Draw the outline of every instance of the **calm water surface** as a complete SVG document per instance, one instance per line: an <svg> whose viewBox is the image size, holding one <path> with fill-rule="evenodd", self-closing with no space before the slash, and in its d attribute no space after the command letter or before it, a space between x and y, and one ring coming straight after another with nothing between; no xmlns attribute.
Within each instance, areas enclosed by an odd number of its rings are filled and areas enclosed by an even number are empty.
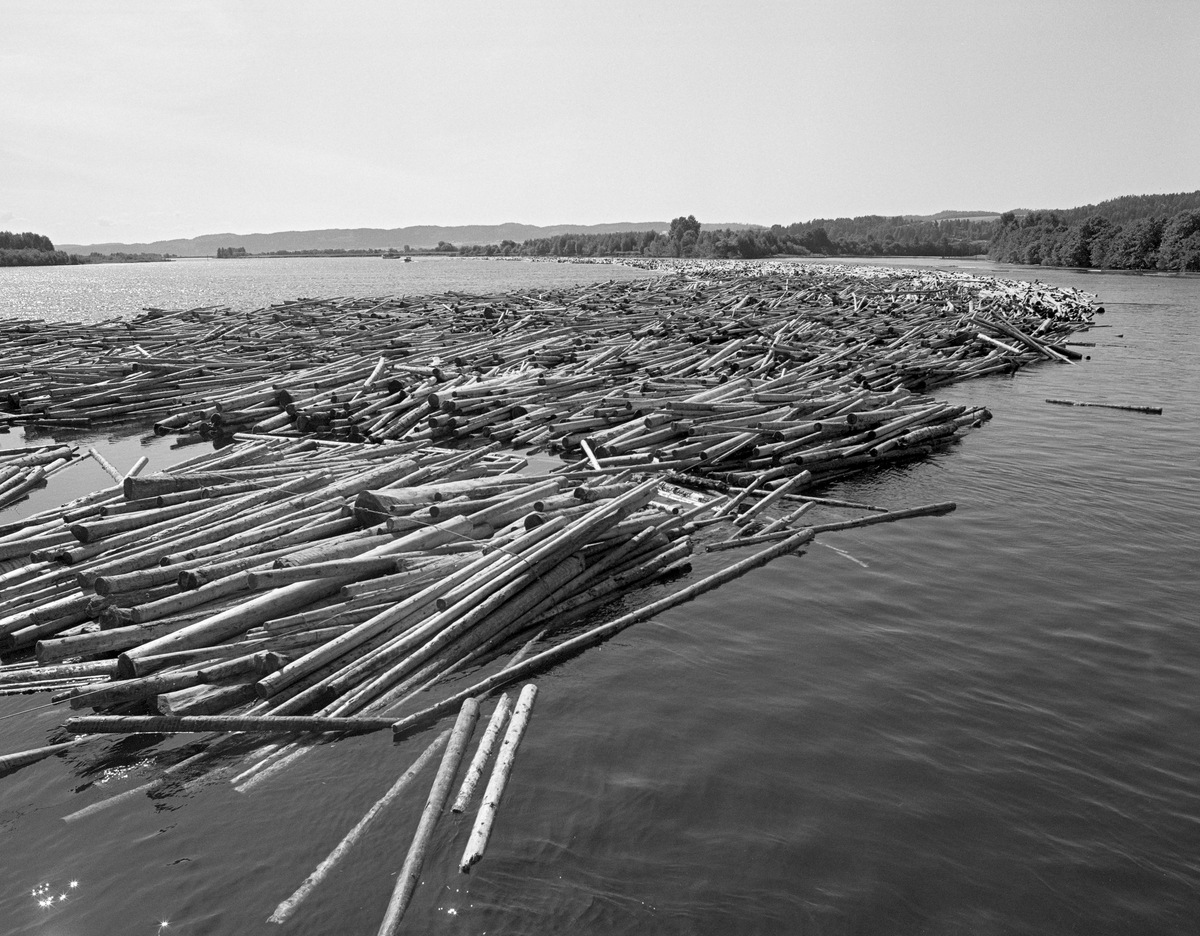
<svg viewBox="0 0 1200 936"><path fill-rule="evenodd" d="M1200 681L1198 483L1200 451L1200 281L1003 268L1005 274L1091 289L1107 306L1086 363L1043 366L941 390L944 399L990 405L996 419L926 463L838 485L834 494L895 507L954 499L954 514L823 536L802 557L785 559L638 627L546 674L485 859L468 877L456 871L471 818L442 821L405 929L414 933L1192 934L1200 917ZM388 813L282 931L264 922L434 736L429 732L395 747L378 735L330 744L247 796L217 778L130 800L82 822L66 825L61 816L155 776L135 742L107 743L0 778L0 931L26 934L162 933L201 934L375 932L433 775ZM58 707L0 721L0 750L41 744L63 713ZM1164 416L1049 406L1046 397L1164 406ZM51 911L40 909L30 892L45 882L64 892L71 879L79 886ZM124 465L142 450L136 439L101 439ZM399 292L369 280L315 293ZM28 709L44 696L0 698L0 715ZM721 553L696 557L694 578L731 560ZM87 489L106 482L83 463L77 483ZM147 448L162 464L176 456L161 439Z"/></svg>
<svg viewBox="0 0 1200 936"><path fill-rule="evenodd" d="M589 265L472 258L419 257L408 263L374 257L338 258L254 258L226 260L196 258L166 262L22 268L0 268L0 318L28 318L87 321L134 315L146 306L173 309L223 304L242 311L303 297L420 295L454 291L485 293L522 289L553 288L612 279L624 280L644 277L646 273L617 265Z"/></svg>

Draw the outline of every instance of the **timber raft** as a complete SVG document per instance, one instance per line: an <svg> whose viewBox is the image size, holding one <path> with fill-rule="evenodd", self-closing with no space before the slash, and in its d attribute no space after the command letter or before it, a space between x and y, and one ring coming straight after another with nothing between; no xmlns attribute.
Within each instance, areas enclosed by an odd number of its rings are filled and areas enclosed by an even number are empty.
<svg viewBox="0 0 1200 936"><path fill-rule="evenodd" d="M938 453L991 417L987 410L939 403L936 388L1045 360L1070 363L1081 357L1063 342L1097 312L1086 293L969 275L887 268L714 262L673 264L658 278L527 294L302 300L256 309L148 310L134 319L92 323L0 322L0 422L49 429L142 425L204 450L163 471L143 476L141 462L126 471L63 443L0 453L0 505L14 503L82 457L93 457L112 476L113 486L0 526L0 693L49 692L49 704L94 711L64 719L42 748L0 756L0 770L12 770L67 750L103 755L110 732L203 733L189 757L162 767L151 782L65 817L74 822L130 795L224 769L244 792L296 762L314 744L345 734L388 730L397 739L459 713L381 932L393 932L408 901L482 701L641 620L804 546L822 532L949 512L953 502L897 508L847 502L819 493L833 480ZM461 868L478 862L533 699L530 688L513 718ZM454 808L464 808L510 710L503 695ZM700 550L755 549L750 556L674 589ZM325 872L320 868L271 918L282 923ZM437 739L377 807L382 809L448 737ZM657 583L656 599L628 611L629 595ZM328 860L352 844L374 809Z"/></svg>

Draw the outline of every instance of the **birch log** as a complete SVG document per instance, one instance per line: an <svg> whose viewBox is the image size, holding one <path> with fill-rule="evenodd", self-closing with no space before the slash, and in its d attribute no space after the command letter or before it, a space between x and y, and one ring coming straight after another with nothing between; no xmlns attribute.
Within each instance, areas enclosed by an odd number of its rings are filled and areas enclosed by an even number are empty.
<svg viewBox="0 0 1200 936"><path fill-rule="evenodd" d="M523 736L537 692L536 684L528 684L521 691L488 784L474 825L460 864L460 870L465 873L482 858L490 836L496 813L514 763L517 749Z"/></svg>
<svg viewBox="0 0 1200 936"><path fill-rule="evenodd" d="M454 778L460 764L478 716L478 701L469 698L463 704L421 817L411 846L402 867L384 918L378 931L378 936L394 936L418 883L428 847L435 825L446 805Z"/></svg>

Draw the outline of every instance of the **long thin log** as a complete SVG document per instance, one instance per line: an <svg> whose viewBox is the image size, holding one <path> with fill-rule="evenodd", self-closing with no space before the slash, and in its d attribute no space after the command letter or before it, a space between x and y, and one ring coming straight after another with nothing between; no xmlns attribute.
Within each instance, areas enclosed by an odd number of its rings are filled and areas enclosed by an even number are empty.
<svg viewBox="0 0 1200 936"><path fill-rule="evenodd" d="M468 805L501 731L504 727L512 708L512 698L504 692L500 697L465 775L458 794L451 808L453 813L462 813Z"/></svg>
<svg viewBox="0 0 1200 936"><path fill-rule="evenodd" d="M161 777L139 785L84 807L63 817L63 822L72 823L91 816L145 793L151 792L162 787L165 783L169 783L174 776L197 764L207 760L214 755L210 749L201 751L165 769Z"/></svg>
<svg viewBox="0 0 1200 936"><path fill-rule="evenodd" d="M266 922L283 924L293 915L300 904L329 874L359 840L373 820L405 790L451 735L451 730L447 729L437 736L379 800L369 810L307 878L293 894L279 904Z"/></svg>
<svg viewBox="0 0 1200 936"><path fill-rule="evenodd" d="M311 716L279 716L261 715L249 716L116 716L94 715L68 718L62 727L75 734L98 733L178 733L235 732L262 733L319 732L369 733L392 727L394 719L361 717L335 718Z"/></svg>
<svg viewBox="0 0 1200 936"><path fill-rule="evenodd" d="M0 671L0 686L9 683L29 682L41 680L59 680L80 677L114 677L117 673L117 665L115 660L101 660L51 666L32 666Z"/></svg>
<svg viewBox="0 0 1200 936"><path fill-rule="evenodd" d="M79 737L67 742L59 743L0 756L0 773L5 773L34 763L77 746L90 740L86 737Z"/></svg>
<svg viewBox="0 0 1200 936"><path fill-rule="evenodd" d="M1162 415L1163 408L1157 407L1134 405L1121 405L1047 398L1046 403L1082 407L1094 407L1156 415Z"/></svg>
<svg viewBox="0 0 1200 936"><path fill-rule="evenodd" d="M453 782L478 716L478 701L468 698L463 703L411 845L400 872L388 907L377 936L394 936L418 883L433 830L445 807Z"/></svg>
<svg viewBox="0 0 1200 936"><path fill-rule="evenodd" d="M118 484L122 483L124 477L121 472L99 453L93 446L87 450L95 462Z"/></svg>
<svg viewBox="0 0 1200 936"><path fill-rule="evenodd" d="M522 689L499 752L468 842L459 866L461 871L465 873L481 859L488 843L498 807L514 763L517 750L526 728L537 693L537 685L529 684Z"/></svg>
<svg viewBox="0 0 1200 936"><path fill-rule="evenodd" d="M884 514L876 514L871 516L814 525L809 528L815 534L861 527L925 516L940 516L954 511L957 506L955 502L940 502L916 507L890 511Z"/></svg>

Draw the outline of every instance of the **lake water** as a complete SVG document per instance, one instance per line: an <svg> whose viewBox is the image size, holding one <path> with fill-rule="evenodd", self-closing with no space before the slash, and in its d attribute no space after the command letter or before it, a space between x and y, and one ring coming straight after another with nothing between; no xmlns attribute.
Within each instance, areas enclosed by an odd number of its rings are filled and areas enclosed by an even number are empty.
<svg viewBox="0 0 1200 936"><path fill-rule="evenodd" d="M938 391L945 400L988 404L996 418L932 460L838 485L831 494L895 507L954 499L953 514L821 536L803 556L784 559L642 625L540 677L538 700L485 858L468 877L456 871L471 819L443 819L403 928L409 933L924 934L1194 934L1200 916L1200 636L1195 613L1200 604L1200 279L1115 276L955 262L954 266L1096 291L1107 309L1079 365L1043 365ZM283 929L263 922L429 742L431 731L394 746L378 735L328 745L246 796L217 778L134 799L76 824L61 816L157 775L133 741L52 759L0 779L0 931L26 934L202 934L375 932L433 775L426 772ZM36 746L64 715L58 707L0 720L0 751ZM371 280L326 287L298 273L292 294L409 292ZM503 275L622 276L613 268L494 264ZM1046 397L1164 406L1163 416L1046 405ZM71 896L47 912L31 895L44 882ZM44 696L0 697L0 716L29 709ZM721 553L696 556L694 578L731 560ZM100 438L131 462L140 443ZM161 439L148 448L158 460L173 457ZM206 301L184 292L176 305Z"/></svg>
<svg viewBox="0 0 1200 936"><path fill-rule="evenodd" d="M625 266L419 256L411 262L373 257L309 258L186 259L169 262L18 268L0 268L0 318L33 318L92 322L118 316L132 316L145 307L177 309L224 304L236 309L251 309L303 297L421 295L454 291L484 293L523 289L553 288L598 281L644 277L646 273Z"/></svg>

